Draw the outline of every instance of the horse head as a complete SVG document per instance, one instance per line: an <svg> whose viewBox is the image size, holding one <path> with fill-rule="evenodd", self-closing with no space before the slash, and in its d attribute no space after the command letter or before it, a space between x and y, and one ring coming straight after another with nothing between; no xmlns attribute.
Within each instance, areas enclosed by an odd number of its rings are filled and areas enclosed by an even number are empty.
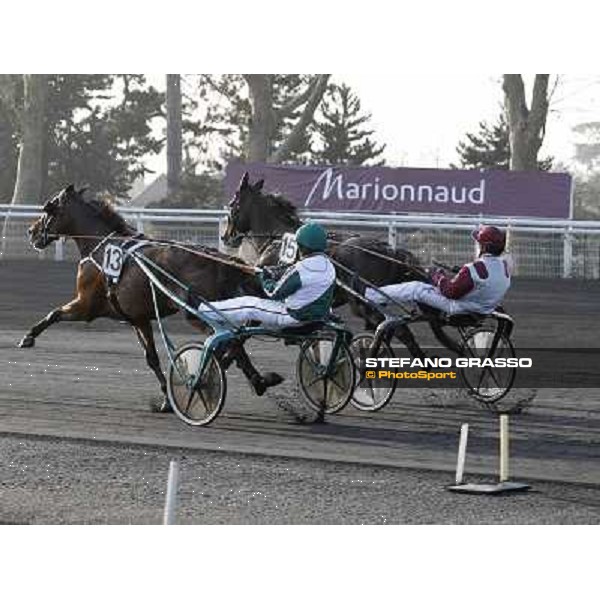
<svg viewBox="0 0 600 600"><path fill-rule="evenodd" d="M255 211L256 213L256 201L261 198L261 192L264 184L264 180L260 180L254 184L250 183L249 174L246 172L242 178L238 188L229 204L229 214L227 218L227 225L224 233L221 238L224 243L231 247L239 246L243 235L252 231Z"/></svg>
<svg viewBox="0 0 600 600"><path fill-rule="evenodd" d="M61 237L73 234L73 208L76 203L81 200L84 192L86 188L76 190L72 184L62 190L45 203L42 210L42 215L32 224L28 230L29 240L33 247L38 250L42 250Z"/></svg>
<svg viewBox="0 0 600 600"><path fill-rule="evenodd" d="M278 237L285 232L295 231L302 224L298 216L296 207L281 195L263 192L264 179L251 184L248 173L245 173L235 194L229 205L229 216L226 230L221 240L228 245L232 245L236 239L251 234L261 239Z"/></svg>

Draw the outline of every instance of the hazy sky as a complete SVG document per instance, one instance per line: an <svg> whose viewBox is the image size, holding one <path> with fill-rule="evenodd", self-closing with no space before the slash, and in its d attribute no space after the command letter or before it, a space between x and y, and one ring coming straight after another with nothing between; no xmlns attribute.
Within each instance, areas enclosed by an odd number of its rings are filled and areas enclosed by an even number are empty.
<svg viewBox="0 0 600 600"><path fill-rule="evenodd" d="M496 120L502 105L501 75L403 74L334 74L334 80L349 84L360 97L364 109L371 112L373 127L377 140L386 144L385 159L392 166L438 167L444 168L457 159L455 148L466 132L476 131L480 120ZM552 98L546 136L540 156L552 155L559 161L568 163L574 154L572 127L581 121L600 120L600 75L560 75ZM164 156L152 160L152 168L164 172ZM152 82L163 87L164 76L152 75ZM526 84L533 76L525 75ZM556 82L556 76L551 76L551 83Z"/></svg>

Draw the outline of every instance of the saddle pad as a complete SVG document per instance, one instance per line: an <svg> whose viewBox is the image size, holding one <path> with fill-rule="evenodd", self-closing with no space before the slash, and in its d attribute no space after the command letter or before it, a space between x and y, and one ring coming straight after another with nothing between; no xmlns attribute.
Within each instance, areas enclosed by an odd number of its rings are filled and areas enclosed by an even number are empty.
<svg viewBox="0 0 600 600"><path fill-rule="evenodd" d="M141 247L149 244L148 240L138 241L140 240L130 240L122 244L108 244L105 246L102 264L102 270L106 277L114 284L118 283L126 258L133 252Z"/></svg>

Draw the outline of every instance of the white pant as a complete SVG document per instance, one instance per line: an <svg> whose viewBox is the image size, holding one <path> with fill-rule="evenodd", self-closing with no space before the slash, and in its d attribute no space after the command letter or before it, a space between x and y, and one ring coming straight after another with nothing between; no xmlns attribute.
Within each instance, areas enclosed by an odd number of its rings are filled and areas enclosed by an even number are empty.
<svg viewBox="0 0 600 600"><path fill-rule="evenodd" d="M225 315L229 321L237 325L242 325L251 320L260 322L263 327L271 329L279 329L301 324L301 322L290 316L287 311L284 303L252 296L244 296L226 300L213 302L211 304ZM218 314L205 304L201 304L197 310L216 320L222 320Z"/></svg>
<svg viewBox="0 0 600 600"><path fill-rule="evenodd" d="M381 291L394 300L399 303L416 302L422 303L442 311L449 314L453 314L465 312L470 312L474 309L466 304L461 304L460 301L450 299L445 297L438 288L430 284L415 281L399 284L394 284L380 287ZM389 302L386 297L381 294L374 288L367 288L366 293L366 298L375 304L384 305Z"/></svg>

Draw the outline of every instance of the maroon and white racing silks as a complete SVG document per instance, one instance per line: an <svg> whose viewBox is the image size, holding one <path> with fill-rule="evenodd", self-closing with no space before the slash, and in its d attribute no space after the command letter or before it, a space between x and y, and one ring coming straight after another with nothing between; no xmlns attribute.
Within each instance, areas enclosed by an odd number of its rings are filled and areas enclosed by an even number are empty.
<svg viewBox="0 0 600 600"><path fill-rule="evenodd" d="M436 271L432 276L432 283L439 288L441 292L446 298L453 299L459 299L464 297L476 287L468 265L464 265L455 277L450 278L442 271ZM487 279L489 275L485 263L480 260L476 260L472 265L481 280ZM507 277L509 276L507 263L503 260L505 268L505 273Z"/></svg>

